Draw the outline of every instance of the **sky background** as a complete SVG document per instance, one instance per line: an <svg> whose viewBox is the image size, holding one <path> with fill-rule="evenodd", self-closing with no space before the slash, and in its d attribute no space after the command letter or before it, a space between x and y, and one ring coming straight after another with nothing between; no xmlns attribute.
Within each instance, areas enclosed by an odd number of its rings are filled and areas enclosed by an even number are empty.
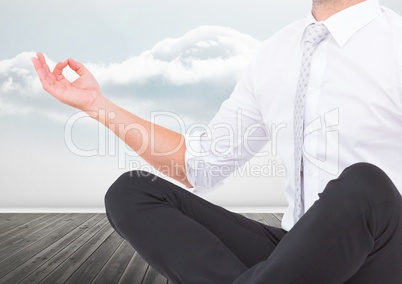
<svg viewBox="0 0 402 284"><path fill-rule="evenodd" d="M107 131L95 122L81 116L77 111L58 102L41 89L30 60L36 50L45 53L51 65L68 57L84 62L98 79L104 94L116 103L149 120L153 112L173 112L185 125L183 130L175 119L159 116L156 122L178 131L184 131L196 122L208 123L223 101L228 97L241 73L262 41L284 26L307 15L312 6L308 0L255 1L194 1L176 0L166 1L146 0L48 1L0 0L0 34L2 39L0 55L0 211L68 211L102 210L104 194L109 186L121 173L138 166L146 170L146 166ZM268 207L275 209L286 205L281 190L283 179L275 176L275 166L272 166L272 177L238 177L229 179L215 191L203 197L229 208L254 208L258 211ZM398 0L383 0L382 4L402 14L402 2ZM258 164L266 164L268 158L252 160ZM271 161L280 165L276 157L268 157Z"/></svg>

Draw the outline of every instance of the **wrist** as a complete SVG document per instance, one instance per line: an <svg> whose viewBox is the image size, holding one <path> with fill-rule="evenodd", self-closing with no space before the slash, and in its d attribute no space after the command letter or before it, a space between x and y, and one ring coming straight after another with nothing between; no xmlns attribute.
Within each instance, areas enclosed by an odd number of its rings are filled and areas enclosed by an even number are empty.
<svg viewBox="0 0 402 284"><path fill-rule="evenodd" d="M97 120L99 120L101 115L106 113L110 111L113 105L112 102L102 95L99 95L94 101L90 107L86 110L84 110L89 116Z"/></svg>

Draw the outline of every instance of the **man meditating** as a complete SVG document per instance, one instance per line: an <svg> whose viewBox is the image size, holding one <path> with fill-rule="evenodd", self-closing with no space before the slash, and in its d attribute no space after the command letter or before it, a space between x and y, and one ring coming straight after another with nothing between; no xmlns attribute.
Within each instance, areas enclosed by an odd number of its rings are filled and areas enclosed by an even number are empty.
<svg viewBox="0 0 402 284"><path fill-rule="evenodd" d="M286 125L276 137L277 151L287 170L285 193L289 206L284 215L281 228L275 228L254 221L210 203L187 190L146 172L136 171L125 173L112 184L105 197L106 212L111 224L120 235L128 241L149 264L174 283L196 284L201 283L265 283L380 283L393 284L402 283L402 199L398 189L402 191L402 18L375 0L314 0L311 13L304 19L285 27L265 42L237 84L229 99L225 101L209 125L209 130L192 137L187 137L142 119L114 104L103 96L97 82L85 66L71 58L59 63L50 71L42 54L38 53L33 63L45 90L62 102L86 112L106 125L130 125L130 131L124 133L115 127L109 127L145 160L157 169L163 168L166 174L189 188L195 187L199 190L214 186L239 165L251 158L253 150L262 148L269 135L263 128L275 125ZM70 83L61 73L69 65L80 77ZM214 126L220 123L229 124L236 139L228 141L226 132ZM151 155L152 151L166 155ZM155 138L151 146L151 132Z"/></svg>

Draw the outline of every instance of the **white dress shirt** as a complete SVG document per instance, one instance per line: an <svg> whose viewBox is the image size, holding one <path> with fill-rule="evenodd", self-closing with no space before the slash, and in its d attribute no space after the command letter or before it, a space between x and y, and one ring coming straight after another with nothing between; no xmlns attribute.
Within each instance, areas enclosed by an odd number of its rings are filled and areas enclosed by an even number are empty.
<svg viewBox="0 0 402 284"><path fill-rule="evenodd" d="M310 80L305 101L304 164L303 173L304 205L307 212L330 180L338 177L345 168L357 162L370 162L382 168L394 182L398 189L402 191L402 18L391 10L382 6L375 0L368 0L340 12L323 22L331 33L315 50L312 61ZM285 194L289 205L282 221L282 228L289 231L294 224L293 216L295 188L294 180L293 111L300 66L303 34L306 26L317 21L310 14L307 18L296 22L282 29L264 43L236 86L230 98L225 101L207 129L196 134L186 135L186 169L189 182L198 190L212 187L251 158L270 139L274 146L272 155L278 155L286 168Z"/></svg>

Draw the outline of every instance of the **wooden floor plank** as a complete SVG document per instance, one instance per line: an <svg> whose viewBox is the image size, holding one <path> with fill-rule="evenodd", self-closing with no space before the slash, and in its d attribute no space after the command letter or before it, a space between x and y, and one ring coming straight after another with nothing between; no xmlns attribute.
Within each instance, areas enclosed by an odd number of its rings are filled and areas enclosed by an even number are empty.
<svg viewBox="0 0 402 284"><path fill-rule="evenodd" d="M36 271L39 267L44 266L44 267L48 266L54 256L67 247L71 245L71 243L95 224L103 217L95 214L82 214L83 219L88 219L78 226L77 226L69 233L57 241L47 247L23 263L18 267L0 279L0 283L17 283L22 280L25 282L32 282L36 281L39 277L35 277L31 274Z"/></svg>
<svg viewBox="0 0 402 284"><path fill-rule="evenodd" d="M281 221L282 219L284 214L282 213L273 213L272 215L276 217L277 218L279 218L277 219Z"/></svg>
<svg viewBox="0 0 402 284"><path fill-rule="evenodd" d="M260 216L266 221L268 225L276 227L281 227L281 223L279 219L271 214L269 213L260 213Z"/></svg>
<svg viewBox="0 0 402 284"><path fill-rule="evenodd" d="M29 283L38 283L45 278L56 269L63 263L71 256L76 252L96 234L103 228L108 225L108 222L104 215L105 214L98 214L94 217L98 220L93 224L81 235L68 245L68 246L61 250L47 261L46 264L40 267L32 273L29 277ZM28 282L25 279L24 282Z"/></svg>
<svg viewBox="0 0 402 284"><path fill-rule="evenodd" d="M142 284L165 284L167 283L167 279L156 271L155 269L150 266L149 265L145 275L145 276L142 282Z"/></svg>
<svg viewBox="0 0 402 284"><path fill-rule="evenodd" d="M5 260L9 257L21 251L37 242L39 240L45 237L56 229L61 227L76 217L72 214L62 214L62 215L43 226L35 230L29 234L6 240L2 243L2 247L0 249L0 262Z"/></svg>
<svg viewBox="0 0 402 284"><path fill-rule="evenodd" d="M133 248L128 241L124 241L115 252L110 259L104 266L97 276L91 284L102 284L106 283L110 284L114 284L118 283L122 276L135 252Z"/></svg>
<svg viewBox="0 0 402 284"><path fill-rule="evenodd" d="M245 213L245 216L250 219L260 222L265 224L266 222L264 218L262 218L262 216L260 214L256 213Z"/></svg>
<svg viewBox="0 0 402 284"><path fill-rule="evenodd" d="M20 222L21 218L26 218L30 216L21 216L21 214L15 213L3 213L0 219L0 227L1 227L11 222ZM0 231L1 233L1 229Z"/></svg>
<svg viewBox="0 0 402 284"><path fill-rule="evenodd" d="M142 283L142 281L147 270L148 266L148 265L143 259L136 251L126 268L121 278L118 283L121 284L125 284Z"/></svg>
<svg viewBox="0 0 402 284"><path fill-rule="evenodd" d="M62 283L69 284L73 283L96 284L169 284L168 280L145 262L137 252L113 230L104 214L10 214L0 214L0 224L6 225L6 230L0 226L2 233L0 233L0 283L10 284L23 283L48 283L55 284ZM283 214L253 213L243 213L246 217L268 225L279 227Z"/></svg>
<svg viewBox="0 0 402 284"><path fill-rule="evenodd" d="M1 218L0 219L0 234L2 234L8 231L9 230L22 225L43 215L45 214L43 213L19 214L17 213L13 214L9 213L11 214L6 214Z"/></svg>
<svg viewBox="0 0 402 284"><path fill-rule="evenodd" d="M43 214L39 216L38 217L28 221L23 224L16 224L14 223L12 227L7 231L3 231L1 234L0 232L0 242L7 238L8 238L9 235L13 235L18 233L19 232L24 231L24 229L29 228L38 224L44 220L48 219L50 217L47 215L58 215L56 214ZM2 229L3 230L3 227L0 226ZM0 216L0 220L2 219Z"/></svg>
<svg viewBox="0 0 402 284"><path fill-rule="evenodd" d="M63 226L71 222L72 226L78 225L75 219L80 218L80 214L67 214L65 217L42 230L43 234L42 236L40 232L37 232L28 236L21 241L10 246L0 252L0 259L2 260L0 263L0 278L23 263L30 258L59 239L72 230L71 226Z"/></svg>
<svg viewBox="0 0 402 284"><path fill-rule="evenodd" d="M34 232L39 230L55 220L55 219L62 218L60 217L64 215L62 214L43 214L43 215L28 222L22 225L17 226L1 234L0 235L0 248L7 246L7 244L2 243L8 240L13 239L12 243L16 241L15 240L21 236L27 236Z"/></svg>
<svg viewBox="0 0 402 284"><path fill-rule="evenodd" d="M84 283L91 283L96 277L103 267L109 260L112 255L123 242L122 238L116 233L118 232L113 232L100 246L96 248L95 252L83 262L83 263L68 279L65 283L67 284Z"/></svg>
<svg viewBox="0 0 402 284"><path fill-rule="evenodd" d="M58 267L53 271L44 279L40 283L46 284L63 283L88 259L92 254L114 231L112 227L108 225L106 225L95 235L84 244L80 249L75 252L65 261Z"/></svg>

